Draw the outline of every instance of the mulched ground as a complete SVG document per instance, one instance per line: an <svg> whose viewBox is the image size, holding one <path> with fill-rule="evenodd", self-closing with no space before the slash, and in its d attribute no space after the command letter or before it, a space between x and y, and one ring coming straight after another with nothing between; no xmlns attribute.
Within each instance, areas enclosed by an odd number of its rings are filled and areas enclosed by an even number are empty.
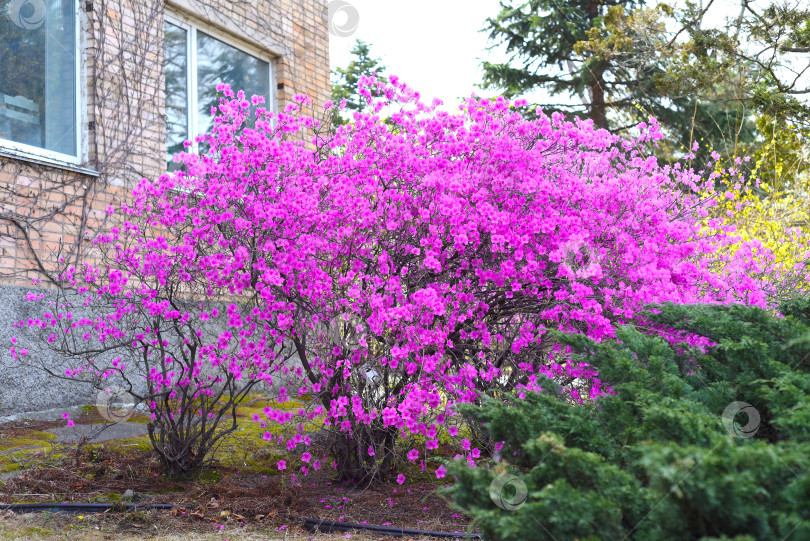
<svg viewBox="0 0 810 541"><path fill-rule="evenodd" d="M280 528L293 524L288 515L427 530L457 532L466 531L470 519L456 511L436 493L439 486L425 478L426 482L378 483L363 488L333 482L328 471L311 472L307 477L299 477L294 487L289 475L263 475L252 472L223 468L207 471L198 477L182 481L167 478L160 474L156 463L147 453L91 446L77 456L69 454L55 464L27 469L0 488L0 502L99 502L108 501L130 489L134 491L138 502L186 504L192 510L175 512L177 520L200 523L206 521L215 527L219 524L273 524Z"/></svg>

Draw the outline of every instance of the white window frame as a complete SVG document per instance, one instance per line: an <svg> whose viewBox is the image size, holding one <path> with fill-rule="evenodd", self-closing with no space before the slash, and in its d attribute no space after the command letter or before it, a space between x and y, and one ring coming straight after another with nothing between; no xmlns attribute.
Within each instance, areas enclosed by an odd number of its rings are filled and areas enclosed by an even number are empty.
<svg viewBox="0 0 810 541"><path fill-rule="evenodd" d="M52 162L56 165L62 164L79 165L85 160L83 143L86 136L85 124L83 123L85 98L82 82L83 78L82 60L84 51L85 18L80 8L81 0L73 0L74 5L75 51L74 58L75 62L74 69L74 114L76 147L74 156L53 151L34 146L16 142L8 139L0 138L0 147L3 155L9 155L23 159L30 158L34 161Z"/></svg>
<svg viewBox="0 0 810 541"><path fill-rule="evenodd" d="M231 35L222 33L217 29L196 20L168 11L163 15L166 22L184 29L187 33L186 53L187 57L187 92L188 136L186 140L192 142L191 151L198 152L198 143L194 142L199 133L197 105L196 101L198 93L197 82L197 30L268 64L268 83L269 95L265 97L265 105L268 110L275 110L274 64L273 59L267 52L243 42Z"/></svg>

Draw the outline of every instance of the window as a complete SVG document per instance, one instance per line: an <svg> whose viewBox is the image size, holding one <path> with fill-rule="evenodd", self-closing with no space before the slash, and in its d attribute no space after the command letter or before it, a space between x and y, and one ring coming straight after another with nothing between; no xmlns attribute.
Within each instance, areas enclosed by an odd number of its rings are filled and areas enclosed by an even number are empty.
<svg viewBox="0 0 810 541"><path fill-rule="evenodd" d="M79 161L79 116L78 98L79 94L78 13L75 0L0 0L0 146L74 163Z"/></svg>
<svg viewBox="0 0 810 541"><path fill-rule="evenodd" d="M173 163L172 159L175 154L184 150L183 143L209 130L214 124L210 109L217 104L216 86L221 83L228 83L234 91L243 90L247 96L262 95L270 104L271 94L271 72L269 62L183 22L167 17L165 24L165 80L167 135L167 166L170 171L179 168L181 164Z"/></svg>

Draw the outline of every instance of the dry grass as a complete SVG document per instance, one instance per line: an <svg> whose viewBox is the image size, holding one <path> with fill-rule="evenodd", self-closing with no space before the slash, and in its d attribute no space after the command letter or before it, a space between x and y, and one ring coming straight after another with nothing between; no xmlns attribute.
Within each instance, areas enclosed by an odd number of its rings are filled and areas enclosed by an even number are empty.
<svg viewBox="0 0 810 541"><path fill-rule="evenodd" d="M292 525L280 530L278 525L250 526L223 525L223 530L211 524L204 527L179 521L166 513L136 513L128 515L98 515L82 516L45 513L18 515L8 512L0 512L0 540L16 540L47 541L68 539L72 541L133 541L138 540L161 541L300 541L308 540L319 541L346 541L346 534L313 534ZM351 533L352 541L381 541L382 537L373 537L360 533Z"/></svg>

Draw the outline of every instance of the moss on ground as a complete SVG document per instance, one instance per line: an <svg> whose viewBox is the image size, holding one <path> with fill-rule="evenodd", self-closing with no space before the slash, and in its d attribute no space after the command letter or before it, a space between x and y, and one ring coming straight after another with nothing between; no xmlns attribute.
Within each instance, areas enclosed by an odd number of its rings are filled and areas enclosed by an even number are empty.
<svg viewBox="0 0 810 541"><path fill-rule="evenodd" d="M25 435L21 436L16 436L4 437L0 443L0 453L13 452L15 449L23 447L34 447L40 450L46 448L50 448L50 442L55 439L54 435L46 432L35 430L25 431Z"/></svg>
<svg viewBox="0 0 810 541"><path fill-rule="evenodd" d="M267 407L277 410L287 411L296 410L306 405L301 401L290 399L283 403L255 394L247 397L237 408L237 429L224 438L215 455L220 464L226 467L241 469L266 475L274 475L279 473L276 465L279 460L290 460L289 452L284 444L280 444L277 440L270 442L263 439L267 431L275 437L292 435L296 432L289 426L281 425L274 421L267 420L263 410ZM256 415L266 423L264 427L252 419Z"/></svg>
<svg viewBox="0 0 810 541"><path fill-rule="evenodd" d="M20 435L6 436L0 442L0 473L9 473L29 466L38 463L38 459L42 459L46 457L52 458L54 435L49 433L36 430L22 430Z"/></svg>
<svg viewBox="0 0 810 541"><path fill-rule="evenodd" d="M257 473L263 475L275 475L280 473L277 467L278 460L291 461L291 455L285 444L277 441L278 436L290 437L297 432L292 426L282 425L268 419L264 413L265 407L285 411L293 411L306 406L303 401L294 399L281 402L258 393L253 393L245 398L237 408L237 429L223 438L212 456L218 466ZM14 429L21 435L3 439L0 443L0 473L5 473L42 464L45 459L52 461L58 456L54 453L55 435L37 430ZM107 449L126 452L149 453L153 450L148 435L88 444L84 449ZM150 417L138 414L129 419L130 422L147 422ZM95 406L88 406L83 409L83 416L93 415ZM256 414L266 423L264 427L253 419ZM264 436L268 432L274 436L273 441L265 441ZM204 471L200 474L213 479L214 474ZM288 469L295 465L290 463Z"/></svg>

